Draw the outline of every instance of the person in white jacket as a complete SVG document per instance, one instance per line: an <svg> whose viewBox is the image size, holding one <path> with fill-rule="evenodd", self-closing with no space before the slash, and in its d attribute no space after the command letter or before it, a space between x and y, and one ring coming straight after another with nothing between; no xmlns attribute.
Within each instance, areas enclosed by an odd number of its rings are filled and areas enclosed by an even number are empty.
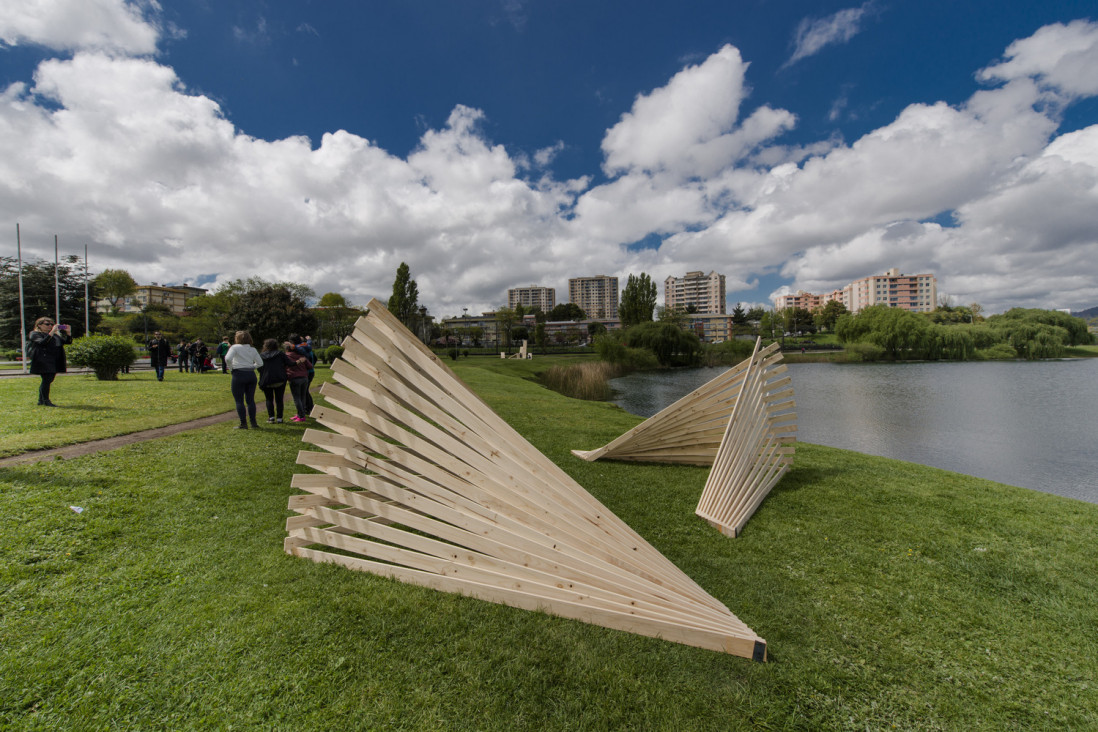
<svg viewBox="0 0 1098 732"><path fill-rule="evenodd" d="M231 374L231 388L240 422L236 429L247 429L249 425L253 428L258 428L256 417L256 405L254 399L257 382L256 369L262 368L263 362L259 354L252 344L252 339L248 331L236 331L234 344L230 347L224 358L226 364Z"/></svg>

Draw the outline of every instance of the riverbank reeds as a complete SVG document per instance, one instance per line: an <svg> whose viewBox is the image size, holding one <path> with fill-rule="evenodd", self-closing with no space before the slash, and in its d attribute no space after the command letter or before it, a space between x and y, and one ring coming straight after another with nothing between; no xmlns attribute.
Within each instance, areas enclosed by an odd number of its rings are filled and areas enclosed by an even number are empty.
<svg viewBox="0 0 1098 732"><path fill-rule="evenodd" d="M612 398L613 393L608 380L622 375L623 370L620 366L603 361L590 361L584 363L552 366L541 374L541 382L551 389L561 394L572 398L595 401L606 401Z"/></svg>
<svg viewBox="0 0 1098 732"><path fill-rule="evenodd" d="M738 539L724 537L692 514L708 471L702 467L582 462L568 452L604 444L641 420L611 405L567 399L530 381L533 361L458 361L458 375L540 450L769 642L766 664L440 592L286 556L281 548L302 426L238 431L222 425L81 458L0 469L0 729L192 729L219 728L522 730L613 729L719 730L740 729L1098 729L1098 655L1093 548L1098 542L1098 506L905 463L801 443L795 462Z"/></svg>

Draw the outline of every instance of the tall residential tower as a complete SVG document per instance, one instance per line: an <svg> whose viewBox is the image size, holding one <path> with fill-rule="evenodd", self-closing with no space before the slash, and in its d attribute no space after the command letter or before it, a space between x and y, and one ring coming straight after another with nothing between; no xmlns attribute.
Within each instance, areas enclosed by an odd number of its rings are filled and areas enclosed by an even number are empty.
<svg viewBox="0 0 1098 732"><path fill-rule="evenodd" d="M667 277L664 282L665 294L665 306L670 309L686 310L691 304L695 308L694 312L710 314L726 314L726 293L725 276L712 271L707 275L699 271L692 271L681 278Z"/></svg>
<svg viewBox="0 0 1098 732"><path fill-rule="evenodd" d="M618 278L602 275L574 278L569 278L569 300L580 307L589 318L603 319L616 317L619 303Z"/></svg>

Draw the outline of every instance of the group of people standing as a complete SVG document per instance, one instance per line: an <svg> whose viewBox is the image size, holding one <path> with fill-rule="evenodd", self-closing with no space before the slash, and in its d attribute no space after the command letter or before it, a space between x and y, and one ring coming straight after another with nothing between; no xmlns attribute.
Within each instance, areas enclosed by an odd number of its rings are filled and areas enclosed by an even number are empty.
<svg viewBox="0 0 1098 732"><path fill-rule="evenodd" d="M239 420L238 429L258 428L256 406L254 397L257 386L264 392L268 423L282 423L285 391L288 385L297 413L289 419L294 422L305 422L313 406L309 388L315 374L314 366L316 359L311 347L311 342L294 333L280 345L276 339L269 338L264 341L262 352L255 350L249 331L236 331L233 345L229 348L224 359L232 376L231 387Z"/></svg>
<svg viewBox="0 0 1098 732"><path fill-rule="evenodd" d="M226 336L213 351L199 338L192 342L181 339L177 347L177 358L178 368L180 372L204 373L215 368L212 358L217 355L221 361L221 369L223 373L227 372L225 361L225 355L230 347L229 340Z"/></svg>
<svg viewBox="0 0 1098 732"><path fill-rule="evenodd" d="M281 345L273 338L265 339L262 352L255 350L249 331L236 331L234 344L230 346L226 336L217 349L224 371L233 375L230 385L239 419L237 429L258 428L255 398L257 386L264 392L268 423L283 423L285 393L288 386L297 412L289 421L305 422L313 407L310 386L315 374L316 357L313 351L311 338L292 334ZM39 317L29 335L26 354L30 373L41 376L37 404L50 407L57 406L50 400L50 390L57 373L63 373L68 369L64 346L72 341L69 326L56 323L51 317ZM159 330L148 343L150 360L159 381L163 379L173 349ZM194 343L180 342L177 355L180 371L208 357L208 349L199 338Z"/></svg>

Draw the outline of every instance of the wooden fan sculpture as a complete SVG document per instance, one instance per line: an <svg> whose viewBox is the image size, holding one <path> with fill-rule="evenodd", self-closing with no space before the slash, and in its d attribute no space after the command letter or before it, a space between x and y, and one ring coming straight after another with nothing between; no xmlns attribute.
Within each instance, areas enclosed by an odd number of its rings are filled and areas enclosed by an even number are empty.
<svg viewBox="0 0 1098 732"><path fill-rule="evenodd" d="M736 537L755 510L792 463L796 428L792 384L777 343L760 350L761 339L757 339L753 355L601 448L588 451L572 450L573 454L591 462L602 457L621 460L713 465L695 512L726 535Z"/></svg>
<svg viewBox="0 0 1098 732"><path fill-rule="evenodd" d="M539 610L589 623L765 661L765 642L501 419L375 300L344 343L344 355L332 365L336 383L325 383L320 392L333 407L317 405L311 415L333 432L308 429L303 438L324 452L301 451L297 462L319 472L294 475L292 485L308 494L291 497L285 549L288 553L523 609Z"/></svg>

